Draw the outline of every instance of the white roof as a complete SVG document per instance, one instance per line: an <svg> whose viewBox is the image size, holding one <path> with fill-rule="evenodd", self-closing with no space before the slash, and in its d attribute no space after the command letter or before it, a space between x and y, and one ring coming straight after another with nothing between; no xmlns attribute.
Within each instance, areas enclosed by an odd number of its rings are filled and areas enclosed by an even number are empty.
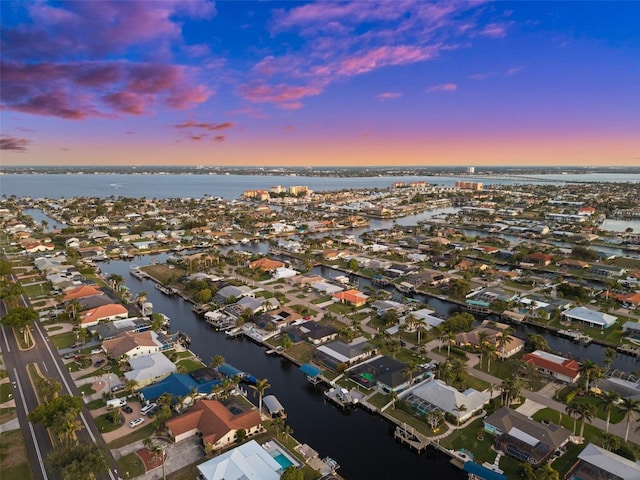
<svg viewBox="0 0 640 480"><path fill-rule="evenodd" d="M284 407L282 405L274 395L268 395L263 398L263 402L265 406L271 414L275 414L279 412L284 411Z"/></svg>
<svg viewBox="0 0 640 480"><path fill-rule="evenodd" d="M429 403L438 407L442 410L458 417L464 418L470 415L481 407L490 400L490 394L487 392L480 392L470 388L464 392L460 392L456 389L439 380L434 380L421 384L411 391L411 393L421 398ZM462 405L466 406L466 410L462 413L456 409Z"/></svg>
<svg viewBox="0 0 640 480"><path fill-rule="evenodd" d="M146 355L138 357L133 357L129 360L132 370L124 373L124 376L129 380L133 380L140 383L150 379L153 379L176 371L176 365L171 362L163 353L154 353L156 354Z"/></svg>
<svg viewBox="0 0 640 480"><path fill-rule="evenodd" d="M205 480L280 480L280 464L254 440L248 442L222 454L202 464L197 467L200 473Z"/></svg>
<svg viewBox="0 0 640 480"><path fill-rule="evenodd" d="M427 309L423 309L412 312L413 316L424 323L428 324L432 327L435 327L439 325L444 322L444 320L435 316L431 315L434 311Z"/></svg>
<svg viewBox="0 0 640 480"><path fill-rule="evenodd" d="M597 325L603 327L607 327L613 324L618 319L615 316L592 310L585 307L576 307L563 313L564 316L573 319Z"/></svg>
<svg viewBox="0 0 640 480"><path fill-rule="evenodd" d="M578 458L624 480L640 480L640 465L616 454L591 444L589 444L578 456Z"/></svg>

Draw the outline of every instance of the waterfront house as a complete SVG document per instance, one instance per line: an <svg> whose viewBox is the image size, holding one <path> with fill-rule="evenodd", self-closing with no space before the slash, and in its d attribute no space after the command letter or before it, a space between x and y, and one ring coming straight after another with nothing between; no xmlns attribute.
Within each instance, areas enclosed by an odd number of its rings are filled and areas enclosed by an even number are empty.
<svg viewBox="0 0 640 480"><path fill-rule="evenodd" d="M640 465L628 459L590 443L583 450L578 456L578 461L571 469L564 478L569 479L598 480L603 479L628 480L640 480Z"/></svg>
<svg viewBox="0 0 640 480"><path fill-rule="evenodd" d="M131 358L160 352L165 346L160 340L158 334L154 331L147 331L136 333L128 331L122 332L113 338L103 341L102 347L108 354L117 359L124 357Z"/></svg>
<svg viewBox="0 0 640 480"><path fill-rule="evenodd" d="M429 329L435 327L436 327L444 322L444 319L437 317L433 315L434 311L429 309L424 308L411 312L412 316L423 324Z"/></svg>
<svg viewBox="0 0 640 480"><path fill-rule="evenodd" d="M535 365L540 372L551 376L557 380L568 383L575 383L578 379L580 375L579 370L580 364L573 359L569 359L547 352L537 350L523 355L523 362Z"/></svg>
<svg viewBox="0 0 640 480"><path fill-rule="evenodd" d="M334 341L317 347L313 353L313 359L315 363L325 366L334 371L338 371L340 366L347 366L352 365L370 356L376 350L374 346L361 337L347 344L341 341Z"/></svg>
<svg viewBox="0 0 640 480"><path fill-rule="evenodd" d="M527 461L536 466L543 464L559 449L568 443L572 433L563 427L553 424L543 424L535 421L518 412L507 407L502 407L484 419L484 429L497 437L496 442L496 448L522 461Z"/></svg>
<svg viewBox="0 0 640 480"><path fill-rule="evenodd" d="M134 357L129 360L129 364L132 370L124 372L125 379L135 381L139 388L140 387L159 381L176 371L176 365L162 353L154 353L156 354L147 355L140 357Z"/></svg>
<svg viewBox="0 0 640 480"><path fill-rule="evenodd" d="M273 260L265 257L249 263L248 268L251 270L260 270L266 272L272 272L277 270L277 269L285 267L285 263L277 260Z"/></svg>
<svg viewBox="0 0 640 480"><path fill-rule="evenodd" d="M272 480L280 480L283 467L266 450L253 440L250 441L223 453L197 466L199 472L198 477L199 480L244 480L249 479Z"/></svg>
<svg viewBox="0 0 640 480"><path fill-rule="evenodd" d="M103 340L114 338L119 334L126 331L137 332L145 331L151 329L151 324L149 320L145 318L125 318L127 319L117 320L105 323L100 323L94 327L90 327L89 330Z"/></svg>
<svg viewBox="0 0 640 480"><path fill-rule="evenodd" d="M191 407L185 412L167 421L166 426L170 436L177 442L194 435L200 436L204 445L211 444L215 450L221 449L236 440L236 433L240 430L244 430L248 436L258 433L261 428L261 418L256 408L247 409L234 414L239 408L234 404L233 412L220 402L216 400L209 400L203 399Z"/></svg>
<svg viewBox="0 0 640 480"><path fill-rule="evenodd" d="M627 271L625 268L617 266L596 264L590 266L587 273L597 277L604 278L619 277L625 274Z"/></svg>
<svg viewBox="0 0 640 480"><path fill-rule="evenodd" d="M193 403L197 398L201 398L211 394L212 391L222 383L220 376L216 371L208 367L204 367L187 374L173 373L156 383L140 390L141 398L145 401L154 401L160 397L163 393L170 393L175 398L182 398L185 404Z"/></svg>
<svg viewBox="0 0 640 480"><path fill-rule="evenodd" d="M618 318L612 315L597 311L584 307L577 307L563 312L561 316L568 320L580 322L590 327L599 328L603 329L608 328L615 324Z"/></svg>
<svg viewBox="0 0 640 480"><path fill-rule="evenodd" d="M411 379L408 373L408 365L404 362L399 361L387 356L380 355L367 361L350 368L348 371L350 379L366 388L375 388L385 393L389 393L392 391L400 392L409 386Z"/></svg>
<svg viewBox="0 0 640 480"><path fill-rule="evenodd" d="M215 300L223 304L228 303L232 299L238 300L243 297L249 296L253 297L254 296L250 287L244 286L238 286L228 285L218 290L215 296Z"/></svg>
<svg viewBox="0 0 640 480"><path fill-rule="evenodd" d="M419 413L424 414L435 408L456 418L457 422L463 422L469 419L482 409L485 404L490 400L490 396L489 392L480 392L471 388L461 392L439 380L433 380L421 383L403 394L402 398Z"/></svg>
<svg viewBox="0 0 640 480"><path fill-rule="evenodd" d="M455 341L456 345L463 347L471 347L479 350L481 347L480 341L481 337L480 334L484 332L487 336L483 342L497 346L503 333L508 326L504 324L495 323L484 321L482 325L469 332L463 332L456 335ZM512 336L504 346L496 350L496 355L501 358L509 358L524 349L525 341L517 337Z"/></svg>
<svg viewBox="0 0 640 480"><path fill-rule="evenodd" d="M550 255L539 252L535 252L527 255L523 259L523 263L531 264L537 266L549 266L554 258Z"/></svg>
<svg viewBox="0 0 640 480"><path fill-rule="evenodd" d="M84 328L97 325L100 321L110 321L127 318L129 313L126 307L120 304L109 303L111 304L102 305L92 309L84 311L80 314L79 327Z"/></svg>

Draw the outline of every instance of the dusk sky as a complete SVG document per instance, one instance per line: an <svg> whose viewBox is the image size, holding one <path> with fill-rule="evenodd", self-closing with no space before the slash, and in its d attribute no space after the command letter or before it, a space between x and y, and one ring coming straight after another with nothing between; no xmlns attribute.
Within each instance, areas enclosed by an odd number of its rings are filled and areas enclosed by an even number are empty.
<svg viewBox="0 0 640 480"><path fill-rule="evenodd" d="M0 151L2 165L371 165L640 165L640 2L435 2L398 0L341 2L145 1L1 2Z"/></svg>

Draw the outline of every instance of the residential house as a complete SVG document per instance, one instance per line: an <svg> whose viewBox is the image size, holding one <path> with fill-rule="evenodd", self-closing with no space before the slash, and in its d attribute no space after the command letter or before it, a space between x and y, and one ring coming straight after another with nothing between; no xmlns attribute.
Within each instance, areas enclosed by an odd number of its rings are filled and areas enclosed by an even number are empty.
<svg viewBox="0 0 640 480"><path fill-rule="evenodd" d="M254 408L237 413L233 412L220 402L216 400L209 400L203 399L195 404L184 413L168 420L166 426L170 436L177 442L194 435L200 436L204 445L211 444L214 450L218 450L235 441L237 432L243 429L249 437L259 432L262 426L259 412Z"/></svg>
<svg viewBox="0 0 640 480"><path fill-rule="evenodd" d="M369 297L358 290L354 289L350 289L345 291L339 292L333 294L333 298L345 304L351 305L355 307L360 307L366 304Z"/></svg>
<svg viewBox="0 0 640 480"><path fill-rule="evenodd" d="M615 324L618 318L612 315L597 311L584 307L577 307L572 309L562 312L562 317L572 321L580 322L588 326L601 329L608 328Z"/></svg>
<svg viewBox="0 0 640 480"><path fill-rule="evenodd" d="M480 392L471 388L461 392L439 380L432 380L430 381L421 383L408 391L403 393L402 398L409 405L422 414L426 414L435 407L444 413L447 413L454 417L459 422L465 422L481 410L491 397L489 392Z"/></svg>
<svg viewBox="0 0 640 480"><path fill-rule="evenodd" d="M540 372L551 376L557 380L568 383L575 383L578 379L580 375L579 370L580 364L573 359L569 359L547 352L538 350L523 355L523 362L535 365Z"/></svg>
<svg viewBox="0 0 640 480"><path fill-rule="evenodd" d="M341 365L345 367L356 363L372 355L376 348L364 339L360 338L355 340L348 344L341 341L336 341L317 347L313 354L313 358L316 363L323 365L334 371L338 371Z"/></svg>
<svg viewBox="0 0 640 480"><path fill-rule="evenodd" d="M80 285L82 286L72 288L66 291L65 292L62 301L67 302L75 299L79 300L80 299L97 295L103 295L103 292L95 286L85 285Z"/></svg>
<svg viewBox="0 0 640 480"><path fill-rule="evenodd" d="M245 480L249 479L270 480L280 480L283 468L262 446L252 440L223 453L197 466L199 473L198 480Z"/></svg>
<svg viewBox="0 0 640 480"><path fill-rule="evenodd" d="M578 461L564 477L566 479L599 480L603 479L622 480L640 480L640 465L628 459L590 443L583 450L578 456Z"/></svg>
<svg viewBox="0 0 640 480"><path fill-rule="evenodd" d="M375 388L383 392L388 393L392 391L400 392L409 386L411 379L408 372L408 365L404 362L399 361L389 357L381 355L348 369L350 379L366 388Z"/></svg>
<svg viewBox="0 0 640 480"><path fill-rule="evenodd" d="M285 267L285 263L277 260L273 260L265 257L251 262L250 261L248 268L252 270L261 270L265 272L270 272L275 271L279 268Z"/></svg>
<svg viewBox="0 0 640 480"><path fill-rule="evenodd" d="M552 457L555 452L567 444L572 434L569 430L554 424L544 424L537 422L522 414L507 407L502 407L484 419L484 429L488 432L497 436L496 445L498 449L522 461L526 461L535 466L541 465Z"/></svg>
<svg viewBox="0 0 640 480"><path fill-rule="evenodd" d="M117 359L124 357L131 358L160 352L166 346L159 340L158 335L155 331L148 330L143 332L138 333L126 331L119 334L116 337L103 341L102 348L110 355Z"/></svg>
<svg viewBox="0 0 640 480"><path fill-rule="evenodd" d="M287 327L283 329L283 332L287 334L295 344L305 340L315 345L319 345L336 339L338 335L337 329L331 326L323 325L311 320L304 323Z"/></svg>
<svg viewBox="0 0 640 480"><path fill-rule="evenodd" d="M134 357L129 359L129 364L132 370L123 373L127 380L135 381L139 387L159 381L176 371L176 365L162 353L154 353L156 354L147 355L140 357Z"/></svg>
<svg viewBox="0 0 640 480"><path fill-rule="evenodd" d="M496 346L500 344L500 338L508 325L484 321L482 325L469 332L464 332L457 334L455 339L456 345L470 347L480 350L482 333L486 334L484 342ZM517 337L511 336L504 346L496 349L496 355L501 358L509 358L524 349L525 341Z"/></svg>
<svg viewBox="0 0 640 480"><path fill-rule="evenodd" d="M111 304L98 306L92 309L83 311L80 315L79 327L84 328L97 325L100 321L110 321L127 318L129 313L126 307L120 304L109 303Z"/></svg>
<svg viewBox="0 0 640 480"><path fill-rule="evenodd" d="M531 264L537 266L549 266L554 258L550 255L539 252L535 252L527 255L523 259L523 263Z"/></svg>

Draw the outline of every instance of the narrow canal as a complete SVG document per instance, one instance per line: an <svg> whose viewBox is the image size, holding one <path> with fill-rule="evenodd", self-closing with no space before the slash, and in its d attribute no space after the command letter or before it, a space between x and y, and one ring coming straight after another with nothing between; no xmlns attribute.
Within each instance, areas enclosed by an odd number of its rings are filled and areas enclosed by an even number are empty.
<svg viewBox="0 0 640 480"><path fill-rule="evenodd" d="M289 425L293 428L295 437L318 451L320 455L333 457L341 466L339 473L349 480L394 479L422 479L429 476L434 478L463 479L466 475L449 463L449 458L429 449L420 456L394 441L392 434L394 428L379 416L369 414L359 409L349 414L344 413L325 401L320 388L308 385L304 376L296 366L283 359L267 356L264 348L242 339L227 340L224 334L215 332L191 311L191 305L179 298L165 296L154 288L153 282L146 280L138 280L129 275L129 268L132 263L142 266L149 264L154 258L159 262L164 262L167 254L156 256L137 257L133 262L115 261L100 265L104 275L115 274L122 275L134 296L141 291L147 292L155 312L167 314L171 319L171 330L186 332L192 338L191 350L207 363L213 355L220 354L231 364L260 378L267 378L272 387L265 393L276 395L287 410Z"/></svg>

